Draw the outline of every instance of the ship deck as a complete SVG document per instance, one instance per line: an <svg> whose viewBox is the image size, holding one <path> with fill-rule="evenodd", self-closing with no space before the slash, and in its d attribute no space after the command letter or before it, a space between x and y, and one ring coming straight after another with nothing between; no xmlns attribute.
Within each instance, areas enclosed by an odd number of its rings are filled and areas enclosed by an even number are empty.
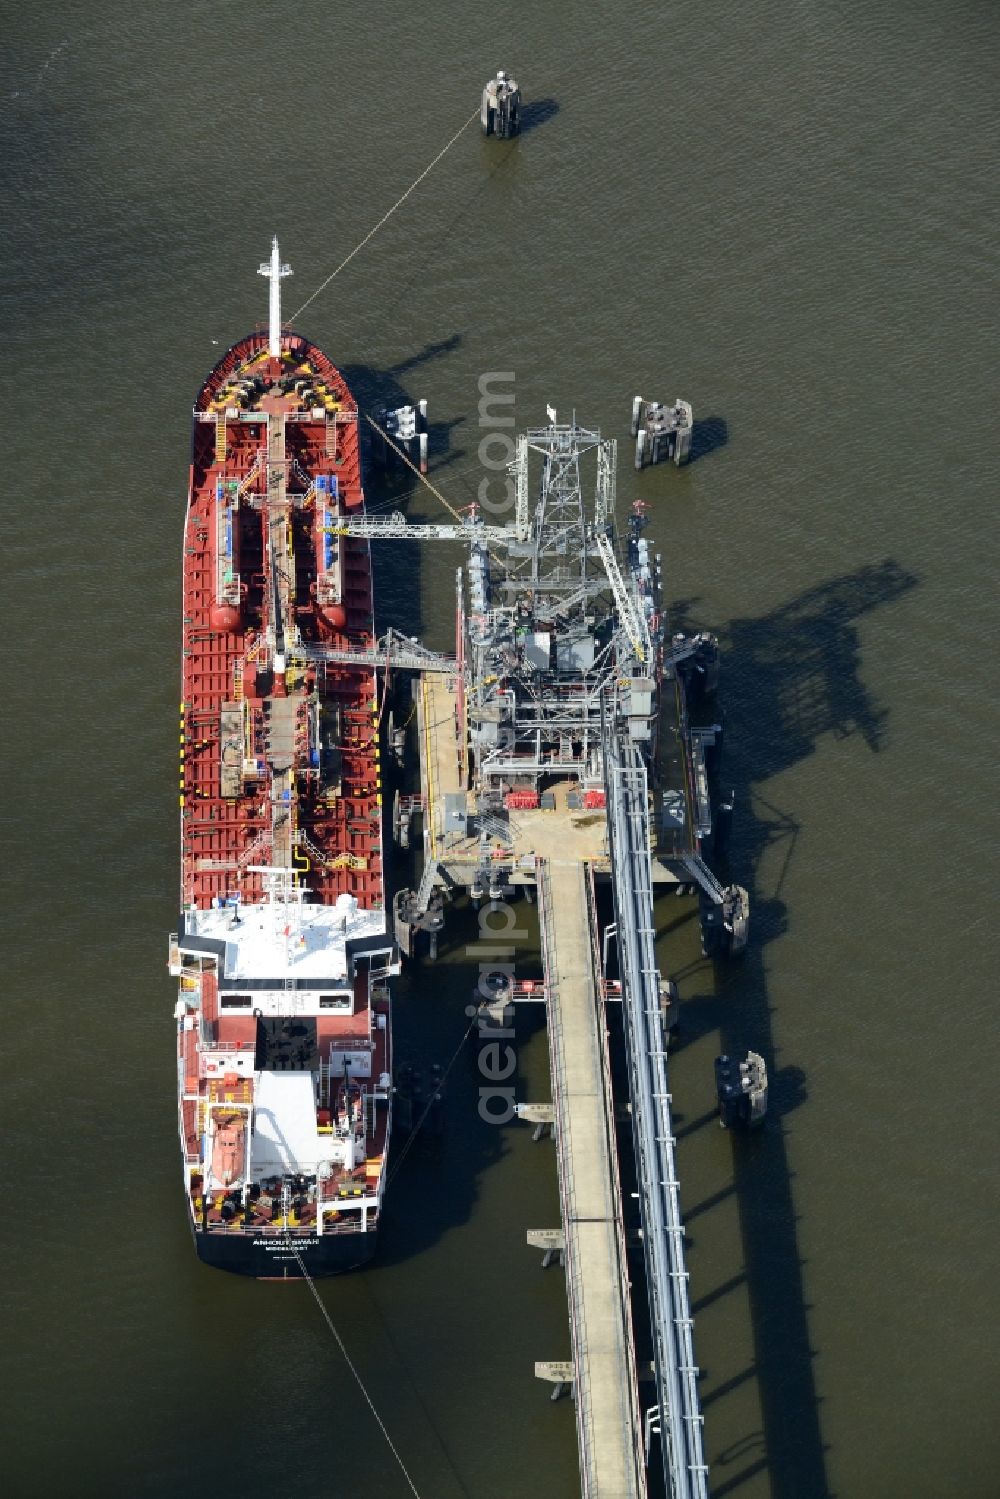
<svg viewBox="0 0 1000 1499"><path fill-rule="evenodd" d="M391 1043L389 997L381 977L392 954L384 903L377 691L373 667L329 657L374 647L368 542L338 534L336 525L363 505L357 408L339 373L318 349L286 333L272 354L268 335L253 334L226 351L197 398L184 546L183 670L180 727L181 929L172 942L171 964L181 981L177 1010L179 1123L191 1220L201 1238L244 1235L249 1252L224 1261L251 1274L271 1264L249 1250L274 1237L311 1245L327 1234L357 1233L369 1240L378 1216L391 1120Z"/></svg>
<svg viewBox="0 0 1000 1499"><path fill-rule="evenodd" d="M340 595L336 609L323 608L319 598L324 524L318 510L318 480L335 492L329 514L348 512L362 504L357 410L339 375L321 353L301 339L286 338L280 361L269 358L264 335L250 335L226 354L201 392L195 414L193 455L184 545L184 611L180 781L183 904L203 908L237 893L248 902L262 891L255 869L269 862L297 868L321 904L349 892L367 909L382 906L381 807L374 713L375 673L356 665L313 661L310 653L322 646L365 649L373 644L370 558L365 540L340 539L336 564ZM320 701L331 762L314 776L293 773L317 735L310 719ZM288 665L283 677L265 657L264 632L280 612L284 618Z"/></svg>

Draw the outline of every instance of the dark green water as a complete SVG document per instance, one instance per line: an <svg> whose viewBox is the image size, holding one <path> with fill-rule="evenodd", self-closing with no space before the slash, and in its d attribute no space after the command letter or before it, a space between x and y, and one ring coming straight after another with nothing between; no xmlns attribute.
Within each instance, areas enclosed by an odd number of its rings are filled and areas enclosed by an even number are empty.
<svg viewBox="0 0 1000 1499"><path fill-rule="evenodd" d="M460 505L478 486L477 380L484 370L514 370L519 425L541 419L547 401L625 439L631 395L688 396L702 422L691 467L632 476L623 447L619 502L647 499L676 616L724 636L729 769L741 803L732 864L754 889L754 947L741 969L716 975L700 961L688 908L663 902L664 961L681 974L688 1044L673 1069L713 1493L749 1499L933 1499L998 1493L995 1180L995 710L988 673L994 559L998 21L992 6L968 3L585 7L180 5L111 4L7 4L0 76L4 476L4 1195L4 1490L16 1498L135 1494L408 1493L307 1292L225 1279L195 1262L181 1210L165 936L175 917L179 569L192 395L218 350L266 314L265 286L254 273L275 228L296 273L286 306L305 300L456 130L498 64L517 71L534 125L510 148L468 132L377 238L311 306L302 324L370 398L396 390L431 400L439 485ZM568 1348L561 1279L524 1246L524 1230L556 1221L550 1148L476 1123L474 1054L451 1075L446 1138L413 1149L400 1171L378 1266L322 1291L424 1499L562 1499L578 1492L571 1406L551 1407L530 1366ZM445 1061L462 1029L475 925L454 925L443 969L413 969L399 988L400 1047L418 1062ZM380 613L447 645L456 555L443 549L380 559ZM739 1146L710 1121L712 1056L740 1042L765 1049L775 1078L773 1114L761 1139ZM545 1036L519 1040L521 1097L545 1093Z"/></svg>

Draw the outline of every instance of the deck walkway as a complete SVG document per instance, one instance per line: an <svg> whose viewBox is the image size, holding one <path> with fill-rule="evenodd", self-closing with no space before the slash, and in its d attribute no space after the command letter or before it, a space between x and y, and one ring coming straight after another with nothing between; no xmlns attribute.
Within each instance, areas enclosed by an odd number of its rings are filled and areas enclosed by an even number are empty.
<svg viewBox="0 0 1000 1499"><path fill-rule="evenodd" d="M548 994L548 1025L571 1330L582 1493L602 1499L636 1499L646 1493L632 1338L603 1011L595 994L587 865L578 861L547 860L539 863L539 899Z"/></svg>

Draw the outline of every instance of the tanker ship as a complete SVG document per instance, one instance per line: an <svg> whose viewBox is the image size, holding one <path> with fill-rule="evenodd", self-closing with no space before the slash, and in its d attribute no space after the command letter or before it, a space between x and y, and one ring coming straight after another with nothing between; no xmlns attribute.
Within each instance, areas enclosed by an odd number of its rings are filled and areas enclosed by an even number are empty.
<svg viewBox="0 0 1000 1499"><path fill-rule="evenodd" d="M178 931L170 937L169 968L180 984L176 1008L179 1130L186 1206L200 1259L216 1267L269 1280L327 1275L359 1266L374 1254L385 1184L392 1097L390 979L399 968L386 917L370 544L339 532L337 523L364 510L357 406L341 374L318 347L281 326L281 280L286 274L276 240L260 273L270 280L269 328L242 338L215 365L197 396L184 538L182 699L180 710L181 911Z"/></svg>

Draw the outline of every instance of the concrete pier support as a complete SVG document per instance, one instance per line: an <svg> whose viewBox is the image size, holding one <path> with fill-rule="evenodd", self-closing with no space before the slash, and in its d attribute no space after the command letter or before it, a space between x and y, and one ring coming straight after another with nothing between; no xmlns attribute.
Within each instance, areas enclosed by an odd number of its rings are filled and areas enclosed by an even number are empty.
<svg viewBox="0 0 1000 1499"><path fill-rule="evenodd" d="M551 1361L543 1362L535 1361L535 1377L553 1383L552 1401L556 1401L565 1393L569 1393L575 1398L573 1363L566 1361Z"/></svg>
<svg viewBox="0 0 1000 1499"><path fill-rule="evenodd" d="M378 425L395 446L404 453L422 474L426 474L428 462L428 404L425 398L414 404L401 406L393 409L384 408L375 412L374 418ZM374 456L384 467L400 461L390 444L378 439L376 434Z"/></svg>
<svg viewBox="0 0 1000 1499"><path fill-rule="evenodd" d="M691 404L680 398L671 403L648 402L637 396L633 401L631 424L632 436L636 439L635 468L640 471L644 466L671 460L678 466L689 461L693 431L693 414Z"/></svg>
<svg viewBox="0 0 1000 1499"><path fill-rule="evenodd" d="M543 1249L542 1268L546 1270L557 1258L560 1264L565 1265L565 1233L561 1230L528 1230L526 1235L528 1246Z"/></svg>
<svg viewBox="0 0 1000 1499"><path fill-rule="evenodd" d="M515 1105L515 1110L519 1118L536 1126L533 1135L533 1140L537 1141L544 1137L546 1130L555 1138L555 1110L553 1104L537 1104L521 1103Z"/></svg>

